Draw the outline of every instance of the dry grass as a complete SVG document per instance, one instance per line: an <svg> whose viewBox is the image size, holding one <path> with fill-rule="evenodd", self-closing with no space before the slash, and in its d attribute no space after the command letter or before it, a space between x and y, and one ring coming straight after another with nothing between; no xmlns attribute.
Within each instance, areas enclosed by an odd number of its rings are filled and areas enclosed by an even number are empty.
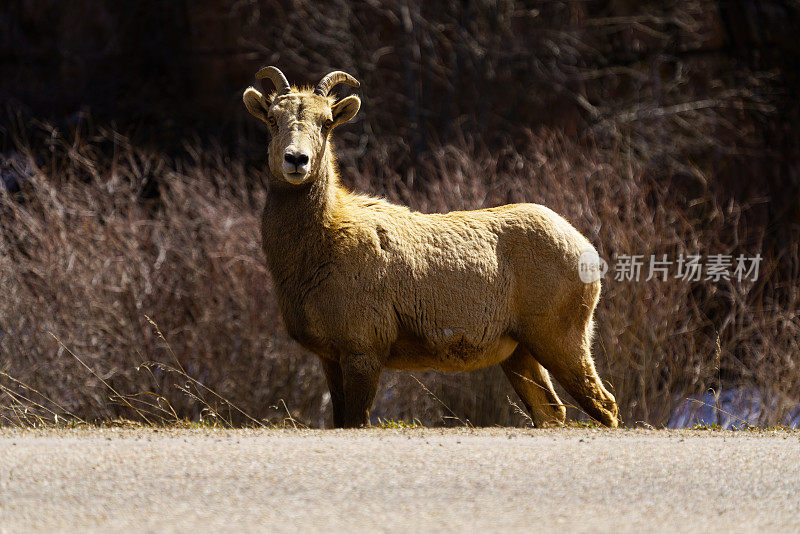
<svg viewBox="0 0 800 534"><path fill-rule="evenodd" d="M109 131L73 132L66 137L42 125L18 129L16 156L1 163L25 179L21 193L0 192L0 425L68 417L83 421L125 419L165 422L187 419L210 421L226 426L269 424L323 426L331 410L318 362L286 338L260 252L258 217L263 198L260 171L219 151L188 147L180 160L133 147L123 137ZM548 130L531 133L498 153L466 140L432 149L431 157L417 165L404 165L390 142L378 144L360 158L343 150L342 170L347 185L428 211L475 208L522 201L543 202L575 224L611 262L618 254L761 254L765 259L757 282L617 282L607 277L597 317L596 359L618 400L625 423L661 426L687 397L704 393L708 388L761 392L762 409L757 422L775 425L797 409L800 392L800 318L800 268L796 243L766 249L759 200L722 202L720 191L677 174L655 178L627 149L578 144ZM386 373L372 413L383 420L442 424L505 425L526 423L506 398L516 399L497 368L464 375Z"/></svg>

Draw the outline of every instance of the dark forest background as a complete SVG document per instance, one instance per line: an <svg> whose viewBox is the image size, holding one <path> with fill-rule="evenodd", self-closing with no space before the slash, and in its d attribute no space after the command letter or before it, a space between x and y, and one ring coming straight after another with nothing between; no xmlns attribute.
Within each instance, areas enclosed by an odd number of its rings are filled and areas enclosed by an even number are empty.
<svg viewBox="0 0 800 534"><path fill-rule="evenodd" d="M309 425L321 425L330 409L320 368L283 333L260 255L257 226L268 132L244 110L240 97L260 66L278 65L293 83L314 83L330 70L343 69L361 80L362 108L355 122L336 132L344 183L426 211L475 208L521 201L542 202L569 218L610 261L620 254L760 254L765 258L757 282L606 282L599 310L595 354L629 424L680 425L705 417L706 422L776 424L800 420L800 258L800 137L796 125L800 116L800 3L793 0L458 2L259 0L178 1L10 0L0 7L0 412L7 422L19 421L25 407L46 419L54 412L88 418L215 418L242 425L248 421L229 402L261 421L292 416ZM465 375L387 373L375 409L376 417L420 420L426 423L523 424L512 393L497 368ZM229 400L186 393L187 375Z"/></svg>

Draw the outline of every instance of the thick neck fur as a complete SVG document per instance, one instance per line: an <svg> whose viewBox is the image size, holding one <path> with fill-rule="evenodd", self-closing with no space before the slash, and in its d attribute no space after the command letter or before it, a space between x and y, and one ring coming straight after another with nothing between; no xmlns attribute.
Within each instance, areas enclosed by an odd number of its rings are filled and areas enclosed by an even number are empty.
<svg viewBox="0 0 800 534"><path fill-rule="evenodd" d="M270 175L265 206L262 219L262 244L270 270L278 286L296 277L301 276L324 256L329 233L339 197L342 193L339 183L334 154L328 143L323 158L306 183L297 186L286 183Z"/></svg>

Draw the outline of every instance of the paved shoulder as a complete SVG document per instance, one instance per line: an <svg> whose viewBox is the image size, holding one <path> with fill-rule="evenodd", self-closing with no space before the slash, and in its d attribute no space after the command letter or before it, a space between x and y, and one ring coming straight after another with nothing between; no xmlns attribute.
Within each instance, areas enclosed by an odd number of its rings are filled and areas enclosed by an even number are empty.
<svg viewBox="0 0 800 534"><path fill-rule="evenodd" d="M459 430L273 431L175 431L95 429L70 431L0 431L0 533L38 530L210 532L225 530L254 531L413 531L546 530L575 531L669 531L690 529L800 531L800 433L759 433L578 430L525 431L517 429Z"/></svg>

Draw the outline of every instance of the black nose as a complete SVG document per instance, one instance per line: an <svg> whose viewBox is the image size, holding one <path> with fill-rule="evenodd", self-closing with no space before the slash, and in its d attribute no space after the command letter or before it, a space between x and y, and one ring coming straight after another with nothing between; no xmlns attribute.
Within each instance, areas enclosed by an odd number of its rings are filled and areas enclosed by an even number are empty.
<svg viewBox="0 0 800 534"><path fill-rule="evenodd" d="M286 152L284 156L285 161L296 166L304 165L304 164L308 163L309 159L307 155L302 153Z"/></svg>

